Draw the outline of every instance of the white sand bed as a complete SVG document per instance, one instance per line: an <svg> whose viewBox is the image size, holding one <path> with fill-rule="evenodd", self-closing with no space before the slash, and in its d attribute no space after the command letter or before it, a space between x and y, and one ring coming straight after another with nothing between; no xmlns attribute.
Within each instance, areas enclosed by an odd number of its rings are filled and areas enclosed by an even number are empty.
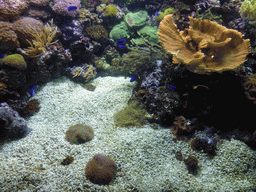
<svg viewBox="0 0 256 192"><path fill-rule="evenodd" d="M241 156L245 153L244 158L256 156L254 152L241 142L236 140L226 141L219 145L217 154L212 160L203 153L193 151L188 143L181 141L174 142L174 138L169 129L163 128L158 125L147 124L142 127L133 127L125 128L115 127L113 116L116 112L126 106L136 82L131 82L123 77L100 77L91 82L97 87L93 93L66 78L62 78L48 83L37 91L34 98L39 99L41 103L41 108L39 112L27 120L28 127L32 130L25 138L2 145L0 149L0 191L41 191L45 192L66 191L101 191L122 192L126 191L161 192L170 190L177 191L235 191L244 189L253 190L255 183L255 170L249 169L240 177L241 173L232 174L233 169L232 164L237 160L232 156L238 149L242 149ZM98 153L112 157L118 165L118 171L115 179L107 186L94 184L85 178L85 165L94 155ZM93 140L79 145L72 145L65 140L65 133L68 127L81 122L90 126L94 129L95 136ZM176 159L174 154L180 150L185 158L190 154L195 156L199 159L200 171L196 176L189 174L184 162ZM60 165L66 155L71 155L75 159L73 163L67 166ZM237 162L243 162L240 157Z"/></svg>

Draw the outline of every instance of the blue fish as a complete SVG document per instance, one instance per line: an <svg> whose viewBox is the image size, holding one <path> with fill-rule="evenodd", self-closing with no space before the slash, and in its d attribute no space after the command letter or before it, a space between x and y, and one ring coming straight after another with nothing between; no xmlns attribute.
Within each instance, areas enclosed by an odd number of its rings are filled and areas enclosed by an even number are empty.
<svg viewBox="0 0 256 192"><path fill-rule="evenodd" d="M139 77L137 75L133 76L130 80L130 82L136 81L135 80Z"/></svg>
<svg viewBox="0 0 256 192"><path fill-rule="evenodd" d="M126 41L125 39L121 39L119 40L118 40L117 44L120 45L124 44Z"/></svg>
<svg viewBox="0 0 256 192"><path fill-rule="evenodd" d="M157 16L161 15L160 14L159 11L156 11L155 14Z"/></svg>
<svg viewBox="0 0 256 192"><path fill-rule="evenodd" d="M67 11L73 11L77 10L77 6L69 6L68 8L67 6Z"/></svg>
<svg viewBox="0 0 256 192"><path fill-rule="evenodd" d="M124 45L119 45L118 44L119 48L123 49L127 47Z"/></svg>
<svg viewBox="0 0 256 192"><path fill-rule="evenodd" d="M175 90L176 88L176 86L170 85L172 86L168 86L168 88Z"/></svg>
<svg viewBox="0 0 256 192"><path fill-rule="evenodd" d="M5 54L0 54L0 58L6 57L5 56Z"/></svg>
<svg viewBox="0 0 256 192"><path fill-rule="evenodd" d="M30 91L31 98L32 97L34 96L34 91L36 88L36 86L33 86Z"/></svg>

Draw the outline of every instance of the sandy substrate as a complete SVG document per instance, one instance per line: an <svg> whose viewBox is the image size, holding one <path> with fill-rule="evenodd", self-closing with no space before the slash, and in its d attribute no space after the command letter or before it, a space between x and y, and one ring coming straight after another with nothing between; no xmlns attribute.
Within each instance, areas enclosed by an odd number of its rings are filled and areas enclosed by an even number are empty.
<svg viewBox="0 0 256 192"><path fill-rule="evenodd" d="M192 150L188 142L180 141L175 142L170 130L159 126L147 124L142 127L136 127L122 128L114 126L113 114L125 107L131 95L135 82L131 82L123 77L99 77L92 82L97 88L93 93L66 78L62 78L48 83L37 90L34 98L39 99L41 103L41 111L27 120L28 127L32 130L27 137L0 146L0 191L52 191L109 191L113 192L128 191L158 192L169 191L251 191L256 190L256 170L252 168L251 164L255 164L256 153L248 148L244 143L234 140L229 141L223 140L218 146L217 154L212 160L205 154ZM108 185L103 186L92 183L86 179L84 170L87 162L97 153L112 157L118 165L118 171L115 179ZM95 136L92 141L78 145L72 145L65 140L65 133L68 127L78 123L85 123L94 129ZM184 159L193 154L199 161L200 170L196 176L189 173L184 162L176 159L175 155L176 151L181 151ZM75 158L74 162L66 167L60 164L67 154Z"/></svg>

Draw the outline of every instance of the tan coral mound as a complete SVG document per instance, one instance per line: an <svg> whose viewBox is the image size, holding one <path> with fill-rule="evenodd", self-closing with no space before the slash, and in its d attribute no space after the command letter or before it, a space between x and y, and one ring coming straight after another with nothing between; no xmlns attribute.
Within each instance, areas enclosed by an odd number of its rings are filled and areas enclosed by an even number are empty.
<svg viewBox="0 0 256 192"><path fill-rule="evenodd" d="M190 17L190 27L183 31L179 31L173 20L172 15L168 15L161 21L158 34L159 34L162 45L167 52L173 55L173 63L177 64L181 62L186 65L186 68L195 73L203 73L220 72L230 70L237 68L244 63L247 55L250 51L250 40L248 39L244 40L242 34L235 30L229 29L214 22L207 20L201 20Z"/></svg>
<svg viewBox="0 0 256 192"><path fill-rule="evenodd" d="M7 22L0 21L0 50L16 49L17 48L21 45L20 44L18 40L17 36L13 29L13 25L11 23Z"/></svg>

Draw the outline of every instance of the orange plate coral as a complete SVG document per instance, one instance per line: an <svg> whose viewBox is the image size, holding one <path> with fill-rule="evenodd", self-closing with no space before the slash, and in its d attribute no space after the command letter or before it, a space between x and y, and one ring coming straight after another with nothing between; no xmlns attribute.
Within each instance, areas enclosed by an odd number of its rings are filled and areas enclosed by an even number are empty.
<svg viewBox="0 0 256 192"><path fill-rule="evenodd" d="M242 34L235 30L229 29L214 22L207 20L200 20L195 18L189 17L190 21L190 27L182 31L177 30L177 27L174 23L172 15L168 15L161 21L158 34L159 34L162 45L167 52L173 55L173 63L177 64L181 62L186 65L186 68L193 72L202 74L204 73L219 72L236 69L245 61L247 55L250 51L250 40L248 39L244 40Z"/></svg>

